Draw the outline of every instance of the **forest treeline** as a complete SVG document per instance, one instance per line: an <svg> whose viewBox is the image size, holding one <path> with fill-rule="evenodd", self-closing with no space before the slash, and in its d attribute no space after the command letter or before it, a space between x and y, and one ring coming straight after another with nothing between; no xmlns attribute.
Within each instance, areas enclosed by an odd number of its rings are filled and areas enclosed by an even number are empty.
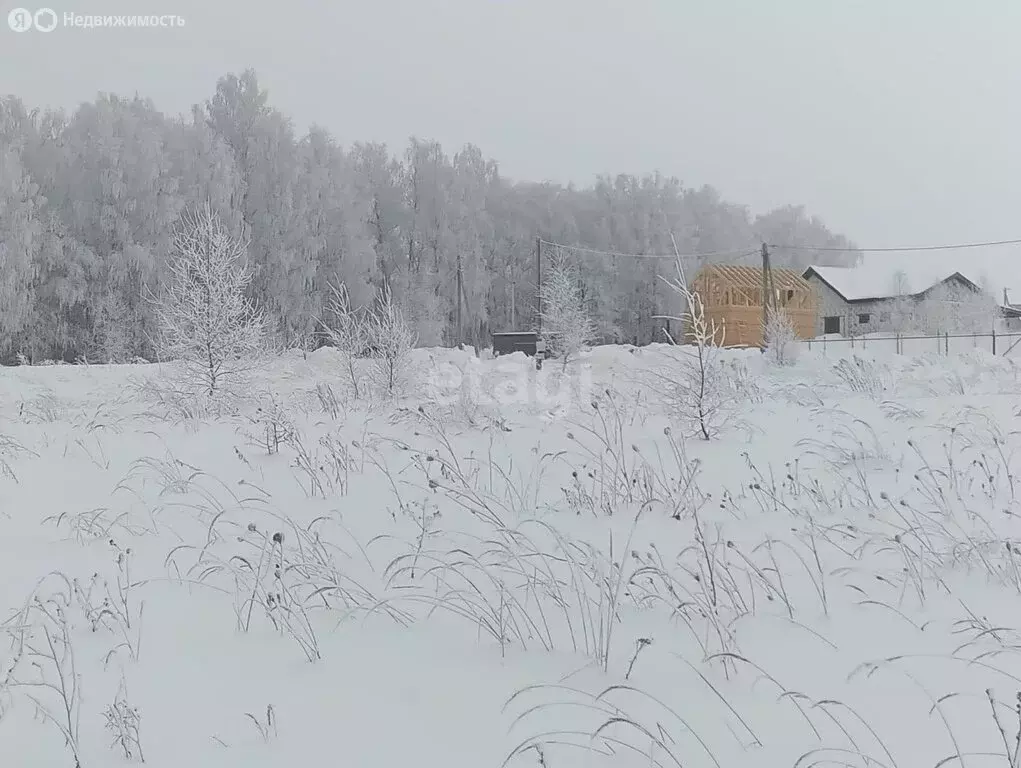
<svg viewBox="0 0 1021 768"><path fill-rule="evenodd" d="M299 136L288 117L272 107L253 70L220 78L212 96L184 116L164 115L149 99L102 94L71 112L35 109L13 95L0 99L0 359L121 361L153 355L154 314L149 300L166 272L174 231L184 211L208 202L235 233L247 238L252 297L266 314L281 345L311 339L327 305L331 284L345 283L355 304L371 302L383 284L388 284L425 345L482 342L491 331L527 329L535 321L536 239L623 253L672 253L672 233L681 252L742 251L763 241L803 246L774 252L775 265L851 264L858 258L852 243L794 204L754 217L747 207L724 200L713 187L688 188L678 179L655 174L600 177L588 187L508 180L479 148L468 144L450 155L438 142L412 138L402 152L371 141L343 147L321 127ZM646 343L656 336L664 293L659 277L671 262L577 252L586 297L603 340Z"/></svg>

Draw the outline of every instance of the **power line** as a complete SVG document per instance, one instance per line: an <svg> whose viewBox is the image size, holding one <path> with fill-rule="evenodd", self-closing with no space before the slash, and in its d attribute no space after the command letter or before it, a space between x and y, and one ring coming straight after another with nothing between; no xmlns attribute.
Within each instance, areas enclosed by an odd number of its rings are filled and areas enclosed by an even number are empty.
<svg viewBox="0 0 1021 768"><path fill-rule="evenodd" d="M670 253L666 254L630 253L600 250L578 246L572 246L539 238L539 243L576 252L615 257L662 259L691 259L718 256L729 256L744 257L759 252L758 248L749 248L681 254Z"/></svg>
<svg viewBox="0 0 1021 768"><path fill-rule="evenodd" d="M1021 238L1005 240L938 245L866 248L862 247L819 247L807 245L801 245L769 243L768 248L802 251L853 253L907 252L943 251L947 250L970 249L1021 244ZM541 244L576 252L615 257L658 259L691 259L728 256L743 258L760 253L759 247L678 254L630 253L597 249L560 243L539 238Z"/></svg>
<svg viewBox="0 0 1021 768"><path fill-rule="evenodd" d="M1021 244L1021 238L1008 240L965 243L961 244L899 247L864 248L854 247L841 248L831 247L819 247L796 245L769 244L770 248L793 250L828 252L841 252L850 253L857 252L866 253L889 252L913 252L967 249Z"/></svg>
<svg viewBox="0 0 1021 768"><path fill-rule="evenodd" d="M756 249L739 255L740 256L735 257L740 261L746 260L750 257L758 257L762 254L760 249Z"/></svg>

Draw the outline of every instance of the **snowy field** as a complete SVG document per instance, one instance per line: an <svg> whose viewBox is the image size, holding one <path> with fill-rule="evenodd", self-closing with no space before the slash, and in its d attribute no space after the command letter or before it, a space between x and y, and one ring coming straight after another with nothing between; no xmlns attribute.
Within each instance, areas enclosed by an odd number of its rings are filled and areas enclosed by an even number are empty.
<svg viewBox="0 0 1021 768"><path fill-rule="evenodd" d="M6 642L0 644L0 749L3 765L60 768L145 764L163 767L355 766L362 768L596 767L1017 766L1021 670L1021 416L1021 368L983 350L912 358L844 347L804 352L793 367L771 369L757 352L727 352L725 384L709 442L694 435L672 348L598 347L565 372L550 363L538 375L522 355L490 361L452 350L418 351L416 394L396 405L346 398L342 368L330 350L286 358L261 371L236 413L189 415L158 397L158 366L25 367L0 370L0 605Z"/></svg>

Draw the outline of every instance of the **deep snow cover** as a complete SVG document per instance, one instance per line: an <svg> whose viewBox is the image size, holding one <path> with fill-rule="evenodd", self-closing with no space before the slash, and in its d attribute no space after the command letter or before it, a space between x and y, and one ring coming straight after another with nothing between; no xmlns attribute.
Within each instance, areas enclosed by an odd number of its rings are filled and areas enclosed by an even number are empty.
<svg viewBox="0 0 1021 768"><path fill-rule="evenodd" d="M163 373L158 366L24 367L0 371L0 619L0 750L4 765L58 768L145 764L159 767L402 766L457 768L620 766L1017 766L1021 666L1020 371L1012 359L980 350L905 358L883 348L812 347L791 367L771 368L758 352L727 352L727 388L710 442L692 435L678 408L676 348L600 347L565 369L550 363L538 374L522 355L492 360L450 350L419 350L417 388L398 404L347 398L342 369L331 350L282 358L260 372L235 412L190 413L154 396Z"/></svg>

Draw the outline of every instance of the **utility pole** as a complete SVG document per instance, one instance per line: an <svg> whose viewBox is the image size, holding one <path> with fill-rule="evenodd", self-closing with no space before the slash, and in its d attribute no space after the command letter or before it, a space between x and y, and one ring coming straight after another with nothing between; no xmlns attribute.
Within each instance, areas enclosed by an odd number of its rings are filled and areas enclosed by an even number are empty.
<svg viewBox="0 0 1021 768"><path fill-rule="evenodd" d="M542 327L542 277L541 254L541 237L536 237L536 281L537 291L536 295L537 317L537 330L541 333Z"/></svg>
<svg viewBox="0 0 1021 768"><path fill-rule="evenodd" d="M511 328L517 329L516 318L515 284L512 279L509 286L510 292L510 300L511 304L510 308Z"/></svg>
<svg viewBox="0 0 1021 768"><path fill-rule="evenodd" d="M463 285L462 266L462 259L461 248L457 249L457 263L456 284L457 295L456 318L456 331L457 335L456 344L463 343L462 306Z"/></svg>
<svg viewBox="0 0 1021 768"><path fill-rule="evenodd" d="M763 242L761 247L762 267L762 343L761 347L764 352L766 345L766 330L768 326L769 316L769 306L771 278L771 273L770 256L767 244Z"/></svg>

